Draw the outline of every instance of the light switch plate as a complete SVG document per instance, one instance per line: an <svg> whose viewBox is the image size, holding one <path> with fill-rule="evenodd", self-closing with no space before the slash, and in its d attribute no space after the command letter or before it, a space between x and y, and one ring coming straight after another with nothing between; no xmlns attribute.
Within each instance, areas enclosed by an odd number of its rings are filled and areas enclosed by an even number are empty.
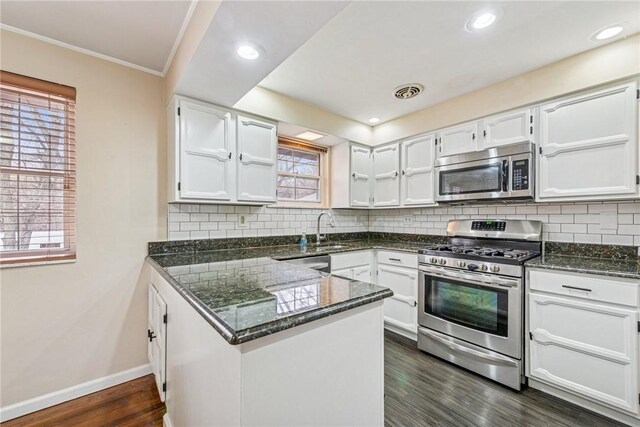
<svg viewBox="0 0 640 427"><path fill-rule="evenodd" d="M238 217L238 222L237 227L240 228L248 228L248 224L246 220L246 216L242 214L241 213Z"/></svg>

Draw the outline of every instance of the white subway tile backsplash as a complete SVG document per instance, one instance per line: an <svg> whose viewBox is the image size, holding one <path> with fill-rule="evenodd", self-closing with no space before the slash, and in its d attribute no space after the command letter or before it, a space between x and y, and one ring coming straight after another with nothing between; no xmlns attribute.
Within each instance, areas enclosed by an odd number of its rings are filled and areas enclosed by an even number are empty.
<svg viewBox="0 0 640 427"><path fill-rule="evenodd" d="M369 231L445 235L447 223L450 219L491 218L527 219L543 221L544 237L551 241L632 245L640 245L640 202L607 203L532 204L501 206L497 205L445 206L429 208L363 210L335 209L336 227L331 229L323 218L321 228L323 233L337 233ZM170 240L206 238L273 236L307 233L314 234L320 209L281 208L260 206L244 206L173 204L169 206L168 230ZM238 222L240 214L245 216L246 226L241 228Z"/></svg>

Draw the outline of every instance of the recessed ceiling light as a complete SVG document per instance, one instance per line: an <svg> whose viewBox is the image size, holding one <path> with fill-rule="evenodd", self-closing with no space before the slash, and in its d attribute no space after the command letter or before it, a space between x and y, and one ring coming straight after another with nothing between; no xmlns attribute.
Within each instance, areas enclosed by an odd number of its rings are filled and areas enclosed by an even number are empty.
<svg viewBox="0 0 640 427"><path fill-rule="evenodd" d="M475 13L470 17L469 17L465 23L465 30L469 32L473 32L485 29L495 23L502 15L502 10L498 8L493 9L483 9Z"/></svg>
<svg viewBox="0 0 640 427"><path fill-rule="evenodd" d="M248 44L243 44L237 48L237 54L242 58L248 60L253 60L257 59L260 55L258 48Z"/></svg>
<svg viewBox="0 0 640 427"><path fill-rule="evenodd" d="M324 137L326 135L324 135L310 131L306 131L302 133L301 133L295 136L298 138L310 141L313 141L320 138Z"/></svg>
<svg viewBox="0 0 640 427"><path fill-rule="evenodd" d="M599 41L608 39L613 37L621 33L624 28L620 25L612 25L614 26L607 27L599 30L594 33L591 38Z"/></svg>
<svg viewBox="0 0 640 427"><path fill-rule="evenodd" d="M380 118L374 117L373 117L369 119L369 122L372 123L376 123L380 122Z"/></svg>

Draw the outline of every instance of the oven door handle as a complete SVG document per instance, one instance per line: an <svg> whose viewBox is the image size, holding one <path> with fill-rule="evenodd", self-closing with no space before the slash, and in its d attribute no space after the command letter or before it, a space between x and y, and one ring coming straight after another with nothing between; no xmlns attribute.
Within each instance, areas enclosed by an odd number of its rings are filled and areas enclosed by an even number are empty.
<svg viewBox="0 0 640 427"><path fill-rule="evenodd" d="M487 360L496 364L500 364L510 366L518 366L517 362L505 356L490 354L475 350L450 341L430 331L423 328L419 328L419 333L424 335L444 345L452 350L469 355L478 359Z"/></svg>
<svg viewBox="0 0 640 427"><path fill-rule="evenodd" d="M431 276L446 279L460 280L467 283L500 289L509 288L516 288L518 285L518 280L513 280L503 279L498 277L483 275L472 275L456 273L444 273L440 271L435 271L427 267L421 267L420 270L424 273Z"/></svg>

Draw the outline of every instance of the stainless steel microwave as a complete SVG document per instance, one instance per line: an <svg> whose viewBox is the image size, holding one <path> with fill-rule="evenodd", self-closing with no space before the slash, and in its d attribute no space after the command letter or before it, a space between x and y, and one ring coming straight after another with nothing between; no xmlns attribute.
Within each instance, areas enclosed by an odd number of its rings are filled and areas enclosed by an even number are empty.
<svg viewBox="0 0 640 427"><path fill-rule="evenodd" d="M451 202L459 202L475 200L532 199L534 195L534 144L528 142L502 147L493 148L482 151L442 157L435 161L436 181L436 201L444 203Z"/></svg>

